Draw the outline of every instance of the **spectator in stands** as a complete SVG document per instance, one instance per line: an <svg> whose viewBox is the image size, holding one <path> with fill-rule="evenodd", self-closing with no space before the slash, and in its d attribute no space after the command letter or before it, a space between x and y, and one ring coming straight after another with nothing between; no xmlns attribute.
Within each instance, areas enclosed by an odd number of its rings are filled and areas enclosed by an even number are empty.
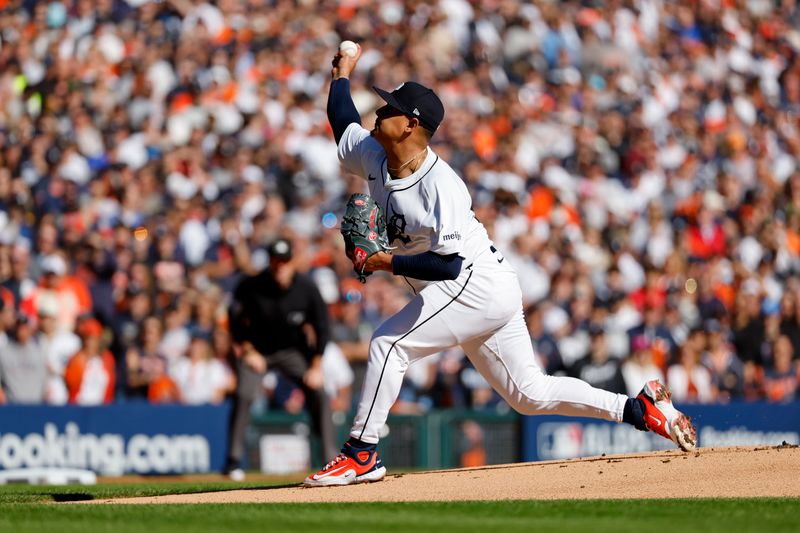
<svg viewBox="0 0 800 533"><path fill-rule="evenodd" d="M116 301L116 294L115 277L119 266L111 248L112 244L107 237L109 232L105 232L106 238L97 231L86 238L87 242L83 247L82 257L77 258L80 262L76 269L76 276L83 280L88 288L92 302L94 314L106 324L111 324L114 320Z"/></svg>
<svg viewBox="0 0 800 533"><path fill-rule="evenodd" d="M787 290L783 295L780 304L780 334L786 336L790 341L796 358L800 356L800 302L798 302L797 293L791 290Z"/></svg>
<svg viewBox="0 0 800 533"><path fill-rule="evenodd" d="M138 400L149 398L150 394L150 389L154 381L167 373L167 359L159 352L163 333L163 327L161 322L157 317L149 316L142 322L140 333L140 337L136 343L128 348L125 354L125 392L127 399Z"/></svg>
<svg viewBox="0 0 800 533"><path fill-rule="evenodd" d="M578 363L573 370L572 374L593 386L617 393L626 394L626 386L618 359L609 357L606 343L605 332L598 327L590 331L591 344L588 357Z"/></svg>
<svg viewBox="0 0 800 533"><path fill-rule="evenodd" d="M186 263L183 250L173 232L169 230L164 230L155 244L155 256L152 260L153 264L153 272L158 290L170 294L180 294L185 288Z"/></svg>
<svg viewBox="0 0 800 533"><path fill-rule="evenodd" d="M69 330L57 330L58 302L54 294L47 295L43 294L40 298L38 304L38 329L37 340L46 354L48 373L48 380L45 400L48 404L63 405L68 402L68 393L64 379L65 370L69 360L81 349L81 341L78 335Z"/></svg>
<svg viewBox="0 0 800 533"><path fill-rule="evenodd" d="M744 394L744 366L736 354L732 345L725 337L725 333L721 327L711 327L707 334L708 339L707 346L694 347L699 350L705 350L701 358L703 366L708 369L711 375L712 395L718 402L727 402L733 399L740 399ZM696 335L704 335L701 330Z"/></svg>
<svg viewBox="0 0 800 533"><path fill-rule="evenodd" d="M335 230L346 195L364 186L340 170L326 123L321 81L329 67L317 61L342 37L361 41L367 51L363 75L386 87L413 77L436 90L453 114L437 132L436 149L465 177L477 214L521 277L526 307L550 298L579 317L550 332L567 367L588 355L585 315L601 316L611 357L627 357L633 337L620 344L648 304L658 308L665 290L674 299L665 310L674 359L683 333L712 319L735 332L731 353L742 360L745 398L764 399L763 378L779 334L788 336L800 358L800 336L791 309L800 270L800 145L796 118L800 105L800 39L795 28L800 12L798 2L727 2L710 17L707 3L651 2L624 3L546 2L448 2L446 10L421 2L404 2L399 8L359 1L341 17L319 17L331 2L300 2L285 10L269 2L79 2L47 18L50 3L5 1L0 16L4 28L25 28L3 35L0 88L0 285L12 295L8 305L37 318L36 294L65 277L77 278L60 307L56 330L75 332L77 316L93 311L105 321L112 303L117 314L137 306L134 316L108 320L116 333L112 350L121 367L145 317L170 318L168 355L184 356L190 342L192 302L173 317L183 291L219 292L221 302L230 298L239 273L254 274L266 265L265 245L284 232L307 234L309 260L300 269L330 268L340 282L353 279L345 255L324 238ZM405 289L375 276L365 287L360 310L362 329L374 327ZM364 117L377 102L369 90L353 95ZM409 69L386 68L402 41ZM764 301L782 302L777 335ZM581 285L587 277L595 296L588 309Z"/></svg>
<svg viewBox="0 0 800 533"><path fill-rule="evenodd" d="M87 318L80 322L78 328L82 343L80 351L70 359L65 370L65 378L69 399L69 403L83 405L99 405L111 403L114 398L116 376L114 359L110 352L104 348L103 334L104 330L100 322L93 318Z"/></svg>
<svg viewBox="0 0 800 533"><path fill-rule="evenodd" d="M111 348L116 360L125 360L129 349L141 344L144 340L143 329L148 318L152 318L160 323L160 317L154 313L150 295L144 288L132 283L128 285L126 289L121 289L122 295L119 299L113 322L111 324L114 336L113 343ZM159 343L161 338L159 334Z"/></svg>
<svg viewBox="0 0 800 533"><path fill-rule="evenodd" d="M669 386L676 401L687 402L708 403L713 401L713 390L711 384L711 376L708 370L700 364L700 355L691 344L686 344L680 348L680 355L677 363L669 366L666 377Z"/></svg>
<svg viewBox="0 0 800 533"><path fill-rule="evenodd" d="M339 347L352 369L355 388L351 391L351 398L358 398L360 391L356 388L363 384L363 378L367 366L369 343L373 330L372 326L364 319L364 292L359 282L354 279L345 279L340 283L339 292L339 301L331 307L331 339ZM348 405L348 411L353 407Z"/></svg>
<svg viewBox="0 0 800 533"><path fill-rule="evenodd" d="M431 355L409 366L405 376L397 399L391 408L390 412L396 414L421 414L432 407L431 391L437 379L437 365L444 354L440 353ZM460 349L456 349L455 354L457 359L456 368L461 369L460 361L464 356ZM441 407L455 407L460 406L442 402Z"/></svg>
<svg viewBox="0 0 800 533"><path fill-rule="evenodd" d="M627 394L632 397L636 395L640 389L641 383L645 383L650 380L657 379L663 383L665 382L664 375L660 367L653 362L653 346L645 335L640 335L633 338L631 342L631 355L622 365L621 371L623 376L626 388Z"/></svg>
<svg viewBox="0 0 800 533"><path fill-rule="evenodd" d="M343 352L336 343L328 342L325 348L322 359L322 372L324 380L324 388L330 402L332 413L341 417L350 413L353 398L352 394L354 374Z"/></svg>
<svg viewBox="0 0 800 533"><path fill-rule="evenodd" d="M46 354L35 335L35 327L26 315L18 313L6 341L0 348L0 403L19 404L38 404L44 402L47 384L47 361Z"/></svg>
<svg viewBox="0 0 800 533"><path fill-rule="evenodd" d="M220 314L225 312L223 307L221 307L222 293L218 286L212 285L204 292L200 294L194 294L192 305L192 314L188 328L192 334L204 337L211 338L213 332L219 321Z"/></svg>
<svg viewBox="0 0 800 533"><path fill-rule="evenodd" d="M362 320L363 308L363 291L357 281L352 279L341 282L339 303L333 307L331 330L332 339L336 342L348 360L354 363L367 361L368 353L368 346L372 331L369 325Z"/></svg>
<svg viewBox="0 0 800 533"><path fill-rule="evenodd" d="M530 306L527 311L526 315L528 328L536 355L540 366L548 375L564 375L566 371L558 347L556 340L552 335L545 330L542 321L542 312L539 306Z"/></svg>
<svg viewBox="0 0 800 533"><path fill-rule="evenodd" d="M496 407L504 402L486 380L475 368L460 348L454 348L443 352L439 366L441 384L437 385L440 390L437 406L462 408L481 409ZM448 374L453 376L449 384L447 378Z"/></svg>
<svg viewBox="0 0 800 533"><path fill-rule="evenodd" d="M646 341L650 349L654 364L660 368L664 368L676 349L676 344L665 322L664 301L661 305L649 303L645 304L644 309L644 319L642 323L628 331L629 338L632 348L634 339L641 337ZM657 298L657 296L652 296L652 298Z"/></svg>
<svg viewBox="0 0 800 533"><path fill-rule="evenodd" d="M744 362L759 366L763 366L763 357L762 350L766 337L764 316L762 315L761 298L761 291L757 282L751 278L743 283L737 298L734 322L734 343L737 353Z"/></svg>
<svg viewBox="0 0 800 533"><path fill-rule="evenodd" d="M175 302L166 309L164 322L165 326L165 330L162 335L158 348L160 352L167 360L169 367L176 362L187 353L191 342L191 334L189 330L189 322L191 314L191 307L187 299L183 298L178 298Z"/></svg>
<svg viewBox="0 0 800 533"><path fill-rule="evenodd" d="M695 224L690 225L687 232L687 238L689 250L689 260L704 261L716 256L723 256L726 252L726 240L721 220L724 208L723 199L716 191L710 190L705 193L702 205L698 212Z"/></svg>
<svg viewBox="0 0 800 533"><path fill-rule="evenodd" d="M780 336L775 342L773 348L773 355L770 366L766 368L764 382L767 398L770 402L791 402L797 397L797 392L800 385L800 367L793 359L793 349L790 339L785 336Z"/></svg>
<svg viewBox="0 0 800 533"><path fill-rule="evenodd" d="M30 245L23 241L10 247L9 254L10 271L7 278L2 282L2 286L9 291L15 302L21 302L23 298L37 284L31 276L31 256Z"/></svg>
<svg viewBox="0 0 800 533"><path fill-rule="evenodd" d="M470 420L465 420L460 427L460 432L463 438L458 440L460 445L459 451L460 461L460 466L465 467L476 467L483 466L487 464L485 436L484 431L477 422Z"/></svg>
<svg viewBox="0 0 800 533"><path fill-rule="evenodd" d="M719 295L712 280L709 271L704 271L697 282L697 307L701 320L706 321L715 320L719 321L728 314L728 310Z"/></svg>
<svg viewBox="0 0 800 533"><path fill-rule="evenodd" d="M417 376L427 381L426 385L430 388L430 399L435 406L442 408L456 408L483 407L487 402L487 397L483 393L483 387L487 385L480 375L470 364L466 356L460 348L456 347L432 356L436 364L432 369L430 365L425 365L422 372L418 372ZM435 371L434 383L428 382L431 370ZM406 410L413 410L406 406ZM425 407L430 408L431 404Z"/></svg>
<svg viewBox="0 0 800 533"><path fill-rule="evenodd" d="M13 295L7 289L0 287L0 347L2 347L8 340L7 332L11 329L16 319L16 312L15 312Z"/></svg>
<svg viewBox="0 0 800 533"><path fill-rule="evenodd" d="M92 311L91 297L87 287L81 280L68 272L67 262L61 253L54 253L43 258L41 262L42 277L39 285L31 290L20 304L20 308L31 316L38 315L39 298L43 297L47 298L54 294L58 302L57 330L74 330L79 316L87 314Z"/></svg>
<svg viewBox="0 0 800 533"><path fill-rule="evenodd" d="M180 393L180 397L184 403L192 405L207 404L220 404L228 393L233 392L235 385L235 379L230 369L212 353L210 337L195 334L192 339L187 355L178 359L170 369L170 374L177 386Z"/></svg>

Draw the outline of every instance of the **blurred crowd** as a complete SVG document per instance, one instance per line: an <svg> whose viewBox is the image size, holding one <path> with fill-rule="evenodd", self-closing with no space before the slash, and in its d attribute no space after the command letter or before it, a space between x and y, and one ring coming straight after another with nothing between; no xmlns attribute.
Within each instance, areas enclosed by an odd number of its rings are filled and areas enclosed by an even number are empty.
<svg viewBox="0 0 800 533"><path fill-rule="evenodd" d="M434 88L445 103L446 117L432 147L462 175L473 195L475 213L520 274L531 337L543 369L576 376L600 387L633 395L652 376L666 380L679 402L724 402L735 399L783 402L800 399L800 9L794 0L584 1L441 0L437 1L294 0L0 0L0 401L12 403L219 402L234 389L235 352L227 329L227 307L237 279L266 267L265 246L279 236L292 239L298 269L310 273L330 307L334 332L323 361L327 389L340 413L350 409L364 370L372 330L411 298L404 282L376 274L363 286L355 280L338 232L338 218L349 193L364 190L362 181L341 172L325 111L332 56L343 38L358 41L365 50L353 79L353 98L367 128L379 103L370 86L389 88L411 78ZM413 413L437 407L503 407L458 348L425 359L410 368L395 411ZM300 411L304 397L277 374L268 374L263 386L270 408Z"/></svg>

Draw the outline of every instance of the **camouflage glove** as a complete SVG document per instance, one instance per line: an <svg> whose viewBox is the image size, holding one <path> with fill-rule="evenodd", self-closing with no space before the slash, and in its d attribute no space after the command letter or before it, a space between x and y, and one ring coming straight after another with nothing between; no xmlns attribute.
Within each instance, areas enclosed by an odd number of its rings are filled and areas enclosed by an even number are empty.
<svg viewBox="0 0 800 533"><path fill-rule="evenodd" d="M365 273L364 268L367 261L371 256L378 252L390 250L386 229L386 225L382 210L372 197L366 194L356 193L351 196L347 203L340 230L344 239L346 254L353 262L355 272L363 284L370 272Z"/></svg>

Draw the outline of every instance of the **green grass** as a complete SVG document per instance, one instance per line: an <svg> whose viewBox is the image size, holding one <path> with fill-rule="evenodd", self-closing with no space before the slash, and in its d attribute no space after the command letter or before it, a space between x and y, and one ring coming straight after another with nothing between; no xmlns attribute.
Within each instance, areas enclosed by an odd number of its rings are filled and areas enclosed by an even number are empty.
<svg viewBox="0 0 800 533"><path fill-rule="evenodd" d="M39 487L17 486L0 487L0 532L117 533L167 533L206 531L235 532L326 531L401 531L449 533L463 532L500 533L516 531L596 532L688 531L733 533L743 531L797 531L800 499L696 499L670 500L453 502L321 504L238 504L138 506L118 505L89 506L42 503L65 500L153 495L242 488L266 488L266 483L173 483L130 485L101 485L89 487Z"/></svg>
<svg viewBox="0 0 800 533"><path fill-rule="evenodd" d="M239 489L256 489L283 484L279 482L266 483L262 482L247 482L241 483L228 481L218 482L170 482L103 484L88 486L73 485L63 486L0 485L0 508L5 509L5 504L26 503L43 503L98 499L195 493Z"/></svg>

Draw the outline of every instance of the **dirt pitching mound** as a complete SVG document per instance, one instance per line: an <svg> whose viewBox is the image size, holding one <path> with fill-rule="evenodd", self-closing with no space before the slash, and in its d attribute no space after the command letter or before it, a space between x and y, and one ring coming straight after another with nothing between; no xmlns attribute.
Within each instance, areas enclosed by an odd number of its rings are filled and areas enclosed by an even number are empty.
<svg viewBox="0 0 800 533"><path fill-rule="evenodd" d="M783 446L705 448L689 453L668 451L628 455L615 455L572 460L514 464L475 468L434 471L388 476L383 482L342 487L311 488L285 487L94 501L94 503L160 504L175 503L237 503L368 502L500 500L564 499L726 497L800 497L800 446Z"/></svg>

